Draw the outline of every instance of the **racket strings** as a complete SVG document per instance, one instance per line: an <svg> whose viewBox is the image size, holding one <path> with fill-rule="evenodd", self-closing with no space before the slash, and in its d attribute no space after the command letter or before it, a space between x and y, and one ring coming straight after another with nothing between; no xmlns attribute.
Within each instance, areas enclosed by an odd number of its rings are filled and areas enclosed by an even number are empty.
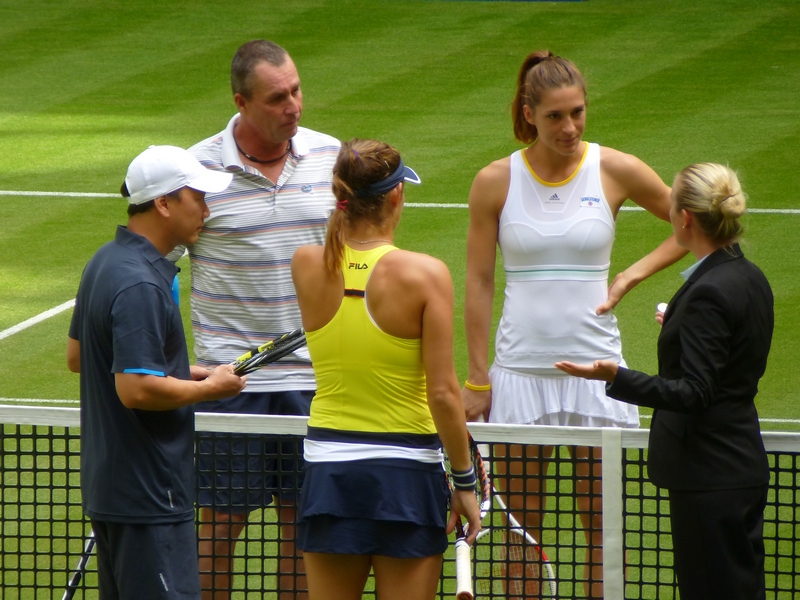
<svg viewBox="0 0 800 600"><path fill-rule="evenodd" d="M522 536L512 532L503 532L502 539L497 541L493 546L490 560L476 563L476 588L482 596L501 595L506 598L520 598L539 597L543 589L550 595L549 583L542 565L542 557L539 548L525 541Z"/></svg>

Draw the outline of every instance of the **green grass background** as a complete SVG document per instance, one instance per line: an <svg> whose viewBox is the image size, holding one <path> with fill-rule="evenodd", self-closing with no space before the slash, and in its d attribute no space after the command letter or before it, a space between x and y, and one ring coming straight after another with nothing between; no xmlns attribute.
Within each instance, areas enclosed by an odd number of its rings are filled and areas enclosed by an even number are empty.
<svg viewBox="0 0 800 600"><path fill-rule="evenodd" d="M302 124L345 139L357 136L381 138L395 145L424 178L424 185L408 192L408 202L464 203L474 174L486 164L519 148L512 135L509 106L520 61L531 50L546 48L575 61L589 82L588 139L640 156L668 183L684 165L701 160L727 163L738 171L754 208L797 209L800 184L800 4L795 0L593 0L571 3L314 0L271 1L183 0L4 0L0 10L0 190L116 193L131 159L149 144L190 145L223 129L234 110L227 78L231 55L241 43L259 36L275 40L291 52L303 81L305 108ZM0 331L73 298L85 263L126 218L123 200L0 195ZM758 402L763 417L800 419L800 372L794 367L800 333L797 237L800 215L750 215L745 251L768 275L776 297L776 326L773 350ZM66 370L64 355L69 311L0 341L0 398L77 400L78 378ZM397 234L400 245L439 256L449 264L456 288L456 366L461 378L467 373L462 317L467 213L462 209L407 209ZM634 288L616 310L629 366L653 373L658 329L652 318L655 303L668 300L681 283L679 271L692 262L687 259ZM618 272L656 246L671 229L646 213L622 212L619 218L611 272ZM184 314L188 316L189 271L182 272ZM765 424L765 428L796 429L790 424ZM497 308L503 295L498 281Z"/></svg>
<svg viewBox="0 0 800 600"><path fill-rule="evenodd" d="M512 135L509 109L518 65L528 52L545 47L576 62L588 81L589 102L586 138L640 156L668 183L685 164L706 160L727 163L738 171L754 208L798 208L800 125L800 4L795 0L717 0L544 2L274 1L188 1L9 0L0 9L0 190L116 192L131 158L150 144L190 145L222 129L234 111L227 75L231 57L238 45L257 36L275 40L289 50L301 74L305 103L302 124L345 139L356 136L381 138L395 145L421 174L425 185L408 192L408 202L465 203L473 176L482 166L519 148ZM0 196L0 331L73 298L84 263L126 218L122 199L4 196ZM758 402L763 417L800 419L800 372L794 366L799 333L797 235L800 215L750 215L745 251L768 275L776 296L776 326L773 350ZM70 311L0 341L0 398L78 399L78 380L65 368L64 349ZM397 234L400 245L442 257L451 268L456 288L456 367L462 378L467 370L462 316L467 214L463 209L408 209ZM617 308L626 359L632 367L652 372L656 369L654 305L669 299L681 282L679 271L691 262L688 258L636 287ZM671 229L648 214L623 212L620 216L611 272L616 273L657 245ZM188 301L188 267L182 275L183 300Z"/></svg>

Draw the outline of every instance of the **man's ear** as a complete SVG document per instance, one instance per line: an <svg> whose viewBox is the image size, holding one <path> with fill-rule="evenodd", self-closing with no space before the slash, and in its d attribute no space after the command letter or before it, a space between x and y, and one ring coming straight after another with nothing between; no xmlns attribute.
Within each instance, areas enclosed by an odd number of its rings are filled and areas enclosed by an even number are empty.
<svg viewBox="0 0 800 600"><path fill-rule="evenodd" d="M246 98L240 93L235 93L234 96L234 102L240 114L241 114L245 111L246 107L247 98Z"/></svg>
<svg viewBox="0 0 800 600"><path fill-rule="evenodd" d="M154 208L161 216L165 217L169 217L170 212L169 207L169 198L167 195L163 195L154 199Z"/></svg>

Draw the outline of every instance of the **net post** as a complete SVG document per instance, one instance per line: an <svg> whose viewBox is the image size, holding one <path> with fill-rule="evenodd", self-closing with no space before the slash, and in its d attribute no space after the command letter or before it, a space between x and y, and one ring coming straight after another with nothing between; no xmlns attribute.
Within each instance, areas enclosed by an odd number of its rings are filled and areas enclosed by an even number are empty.
<svg viewBox="0 0 800 600"><path fill-rule="evenodd" d="M603 582L604 598L611 600L620 600L624 598L623 509L622 430L618 428L602 428L602 496L603 518Z"/></svg>

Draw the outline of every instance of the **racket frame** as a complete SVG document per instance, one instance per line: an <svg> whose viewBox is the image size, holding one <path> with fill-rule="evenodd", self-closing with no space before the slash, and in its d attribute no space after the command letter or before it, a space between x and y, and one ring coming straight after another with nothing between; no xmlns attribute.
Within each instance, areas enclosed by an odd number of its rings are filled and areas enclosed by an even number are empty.
<svg viewBox="0 0 800 600"><path fill-rule="evenodd" d="M558 587L553 566L539 543L516 519L490 480L487 472L489 463L482 458L480 451L489 452L488 445L479 445L469 436L470 452L476 474L483 473L483 489L479 491L480 485L476 483L476 495L481 511L481 521L498 510L507 525L501 531L516 534L522 538L538 552L543 570L541 581L550 589L542 597L558 598ZM500 528L491 526L492 521L490 517L488 526L481 528L472 547L466 541L466 532L460 518L456 522L456 539L455 543L456 557L456 600L473 600L475 596L472 566L472 549L480 540ZM480 474L477 481L481 481Z"/></svg>
<svg viewBox="0 0 800 600"><path fill-rule="evenodd" d="M474 595L471 558L472 548L466 541L467 533L460 517L456 521L455 561L456 565L456 600L474 600ZM476 442L469 435L469 445L471 462L475 471L476 479L474 490L480 510L481 522L491 506L491 486L485 466ZM452 490L455 489L452 480L448 480Z"/></svg>
<svg viewBox="0 0 800 600"><path fill-rule="evenodd" d="M81 581L86 571L90 557L93 553L96 543L93 529L86 540L84 548L74 571L69 579L61 600L71 600L74 596L78 589Z"/></svg>
<svg viewBox="0 0 800 600"><path fill-rule="evenodd" d="M306 344L305 332L301 327L280 336L240 356L233 361L234 373L241 376L252 372L276 361L293 352Z"/></svg>

